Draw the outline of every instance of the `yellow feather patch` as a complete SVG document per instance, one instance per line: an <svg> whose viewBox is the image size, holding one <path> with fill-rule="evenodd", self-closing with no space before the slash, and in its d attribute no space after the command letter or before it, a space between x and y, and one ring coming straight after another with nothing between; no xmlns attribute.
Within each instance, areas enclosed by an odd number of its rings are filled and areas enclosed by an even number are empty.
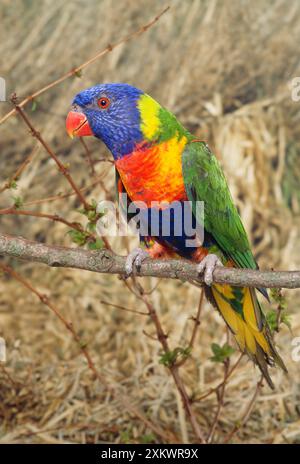
<svg viewBox="0 0 300 464"><path fill-rule="evenodd" d="M270 347L263 332L258 332L257 330L254 334L256 340L263 350L266 353L270 355L271 353Z"/></svg>
<svg viewBox="0 0 300 464"><path fill-rule="evenodd" d="M147 94L143 94L140 98L138 103L138 107L140 111L142 121L141 125L141 129L146 139L152 140L155 135L158 131L160 125L160 121L158 115L159 110L161 106L153 99Z"/></svg>
<svg viewBox="0 0 300 464"><path fill-rule="evenodd" d="M240 318L241 319L239 315L234 311L230 305L223 297L220 293L222 293L222 286L216 285L215 284L212 288L213 295L217 304L218 307L222 315L226 322L233 332L234 334L238 335L241 327L238 318ZM218 286L218 289L214 288ZM221 288L221 292L220 291Z"/></svg>
<svg viewBox="0 0 300 464"><path fill-rule="evenodd" d="M156 185L159 180L159 177L173 179L178 179L181 184L183 182L182 173L182 158L181 156L184 148L187 142L187 138L183 136L180 140L176 134L174 137L170 139L166 142L162 142L158 147L157 156L157 172L153 175L153 179Z"/></svg>
<svg viewBox="0 0 300 464"><path fill-rule="evenodd" d="M249 329L239 314L234 311L230 305L217 290L212 287L212 291L216 302L219 309L224 319L233 332L235 336L237 342L241 350L244 352L245 348L255 356L256 350L256 345L255 340Z"/></svg>
<svg viewBox="0 0 300 464"><path fill-rule="evenodd" d="M256 342L254 337L250 330L246 325L244 322L245 330L245 336L247 349L253 354L256 354L257 347L256 346Z"/></svg>
<svg viewBox="0 0 300 464"><path fill-rule="evenodd" d="M212 288L212 292L218 308L224 319L235 335L236 340L242 351L246 348L251 353L255 355L257 351L257 345L258 343L266 354L270 354L270 347L264 332L259 330L257 324L254 307L250 291L247 287L243 289L243 313L245 320L234 310L226 299L235 298L229 285L221 285L215 284Z"/></svg>
<svg viewBox="0 0 300 464"><path fill-rule="evenodd" d="M214 286L225 298L229 299L233 299L234 297L233 291L233 287L227 284L222 285L216 284Z"/></svg>
<svg viewBox="0 0 300 464"><path fill-rule="evenodd" d="M256 340L261 347L265 353L270 354L270 348L268 343L263 332L259 331L256 318L253 299L249 288L244 288L243 311L244 317L252 332Z"/></svg>
<svg viewBox="0 0 300 464"><path fill-rule="evenodd" d="M252 302L252 297L249 288L244 288L243 291L244 295L243 302L243 312L245 320L254 331L258 331L257 321L256 318L253 301Z"/></svg>

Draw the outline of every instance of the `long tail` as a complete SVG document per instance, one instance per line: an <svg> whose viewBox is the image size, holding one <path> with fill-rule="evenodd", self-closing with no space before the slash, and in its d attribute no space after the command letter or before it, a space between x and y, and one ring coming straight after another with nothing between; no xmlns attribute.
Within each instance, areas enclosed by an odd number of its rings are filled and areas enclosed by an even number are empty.
<svg viewBox="0 0 300 464"><path fill-rule="evenodd" d="M286 366L276 350L269 327L266 321L258 301L255 289L249 288L232 287L228 285L213 284L212 288L206 288L206 292L208 297L217 308L232 332L242 352L247 353L252 360L256 363L271 388L274 389L274 385L270 377L268 370L268 366L278 365L287 373Z"/></svg>

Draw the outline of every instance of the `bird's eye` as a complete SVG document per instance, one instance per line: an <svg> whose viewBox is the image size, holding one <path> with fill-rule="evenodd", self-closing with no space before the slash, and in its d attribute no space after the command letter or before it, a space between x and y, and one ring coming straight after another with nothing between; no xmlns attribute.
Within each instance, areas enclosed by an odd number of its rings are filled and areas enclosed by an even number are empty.
<svg viewBox="0 0 300 464"><path fill-rule="evenodd" d="M110 100L106 97L102 97L98 99L97 103L99 107L99 108L103 109L107 109L108 108L110 104Z"/></svg>

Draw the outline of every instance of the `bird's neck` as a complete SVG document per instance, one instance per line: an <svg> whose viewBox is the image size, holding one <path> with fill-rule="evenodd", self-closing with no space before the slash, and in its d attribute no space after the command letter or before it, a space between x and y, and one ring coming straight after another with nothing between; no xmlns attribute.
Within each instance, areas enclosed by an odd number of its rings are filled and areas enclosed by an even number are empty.
<svg viewBox="0 0 300 464"><path fill-rule="evenodd" d="M159 146L166 142L173 140L191 139L191 135L181 124L171 112L160 106L157 102L147 95L143 94L138 102L139 116L139 123L135 125L124 126L116 136L115 140L112 139L105 141L112 153L116 161L134 152L143 152L145 147L152 147ZM142 146L143 150L139 150Z"/></svg>

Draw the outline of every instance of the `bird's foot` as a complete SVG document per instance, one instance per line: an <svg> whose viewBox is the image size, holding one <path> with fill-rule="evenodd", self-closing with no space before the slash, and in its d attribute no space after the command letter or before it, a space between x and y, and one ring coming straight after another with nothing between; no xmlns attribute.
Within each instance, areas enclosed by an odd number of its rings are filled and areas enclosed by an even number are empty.
<svg viewBox="0 0 300 464"><path fill-rule="evenodd" d="M126 274L127 277L131 276L134 272L135 269L139 270L143 261L149 258L149 253L143 249L139 247L137 247L127 255L125 266Z"/></svg>
<svg viewBox="0 0 300 464"><path fill-rule="evenodd" d="M211 286L213 282L213 273L216 267L219 266L223 266L222 262L221 261L217 255L213 254L207 254L198 265L197 269L199 274L203 274L204 281L206 285Z"/></svg>

